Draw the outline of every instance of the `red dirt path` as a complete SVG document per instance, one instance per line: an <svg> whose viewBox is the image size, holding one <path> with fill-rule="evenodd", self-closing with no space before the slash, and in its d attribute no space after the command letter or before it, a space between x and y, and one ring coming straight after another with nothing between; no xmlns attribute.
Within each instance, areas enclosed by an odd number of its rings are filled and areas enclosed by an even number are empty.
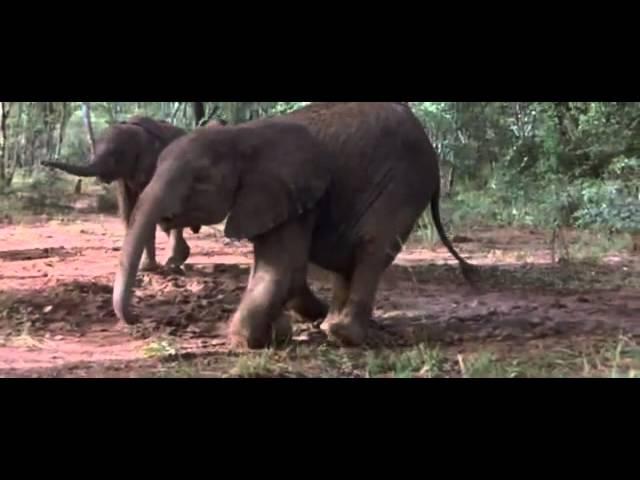
<svg viewBox="0 0 640 480"><path fill-rule="evenodd" d="M115 327L115 318L111 309L111 287L124 231L117 218L85 214L73 222L53 222L28 225L0 225L0 376L45 375L108 375L108 368L128 376L153 368L154 360L145 359L144 350L155 338L173 338L182 353L225 352L224 324L241 297L252 256L250 244L227 241L215 228L206 228L199 234L185 233L192 251L184 277L141 273L133 307L143 320L143 326L132 333ZM569 267L548 264L550 256L544 247L544 236L533 232L505 230L499 232L479 231L471 233L472 243L456 243L465 257L487 268L480 290L473 289L463 281L445 248L429 250L408 247L384 278L378 297L376 320L395 332L395 342L411 344L427 340L451 344L490 340L516 343L534 339L591 334L640 335L640 291L632 281L640 271L637 259L621 256L608 258L603 264ZM315 344L325 342L318 329L306 325L296 327L296 342ZM324 272L312 271L312 287L327 300L331 291ZM159 232L157 253L160 263L166 258L166 238ZM615 278L618 282L613 288L608 279Z"/></svg>

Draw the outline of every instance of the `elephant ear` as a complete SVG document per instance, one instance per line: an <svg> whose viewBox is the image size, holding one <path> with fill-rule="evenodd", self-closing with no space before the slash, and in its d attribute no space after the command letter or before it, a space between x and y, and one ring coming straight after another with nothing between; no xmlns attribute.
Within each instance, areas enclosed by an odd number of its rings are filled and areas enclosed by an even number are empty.
<svg viewBox="0 0 640 480"><path fill-rule="evenodd" d="M244 127L244 135L239 135L241 144L239 151L242 168L234 203L225 226L225 235L231 238L250 240L313 208L327 190L330 182L330 161L329 154L312 136L306 128L300 125L275 123L264 126Z"/></svg>

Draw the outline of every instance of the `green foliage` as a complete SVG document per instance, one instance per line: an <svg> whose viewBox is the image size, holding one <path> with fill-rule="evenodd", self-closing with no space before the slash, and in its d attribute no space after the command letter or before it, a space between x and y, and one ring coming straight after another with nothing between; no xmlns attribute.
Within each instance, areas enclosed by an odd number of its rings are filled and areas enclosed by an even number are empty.
<svg viewBox="0 0 640 480"><path fill-rule="evenodd" d="M175 356L178 352L178 348L175 341L171 339L167 338L162 338L164 339L159 339L148 344L143 347L143 355L147 358L155 358L160 357Z"/></svg>
<svg viewBox="0 0 640 480"><path fill-rule="evenodd" d="M456 172L451 192L446 184L442 190L448 194L447 203L451 206L453 223L508 225L554 228L569 226L585 228L601 228L621 232L637 232L640 225L640 159L640 102L616 103L561 102L553 103L527 102L457 102L413 102L412 107L427 129L441 157L443 178L452 167Z"/></svg>
<svg viewBox="0 0 640 480"><path fill-rule="evenodd" d="M640 228L640 102L411 102L410 106L426 129L440 156L447 223L472 225L482 223L550 228L569 226L604 229L620 232L637 232ZM8 115L4 142L6 154L0 166L5 175L0 192L9 192L12 181L31 182L36 190L47 189L50 179L39 181L39 162L56 159L71 163L87 163L91 151L80 102L4 102ZM188 129L194 128L194 113L190 102L91 102L91 122L96 137L109 125L137 114L166 120ZM258 118L288 113L310 102L204 102L205 121L217 119L236 124ZM426 243L432 243L438 238L426 216L417 229Z"/></svg>
<svg viewBox="0 0 640 480"><path fill-rule="evenodd" d="M579 190L581 194L581 208L575 215L576 225L580 227L604 227L610 231L634 233L640 232L640 158L619 157L613 161L605 173L604 180L583 179L579 181Z"/></svg>
<svg viewBox="0 0 640 480"><path fill-rule="evenodd" d="M309 104L311 102L277 102L269 109L268 116L279 115L289 113L303 107L304 106Z"/></svg>
<svg viewBox="0 0 640 480"><path fill-rule="evenodd" d="M580 227L603 227L611 231L635 233L640 231L640 197L632 197L627 190L627 185L620 182L602 182L584 181L582 185L582 207L576 214L576 225Z"/></svg>
<svg viewBox="0 0 640 480"><path fill-rule="evenodd" d="M36 215L65 212L68 210L59 200L72 190L73 185L69 178L58 173L41 170L33 174L27 175L23 172L17 172L10 187L5 185L0 187L0 217L20 218L25 215L37 214Z"/></svg>

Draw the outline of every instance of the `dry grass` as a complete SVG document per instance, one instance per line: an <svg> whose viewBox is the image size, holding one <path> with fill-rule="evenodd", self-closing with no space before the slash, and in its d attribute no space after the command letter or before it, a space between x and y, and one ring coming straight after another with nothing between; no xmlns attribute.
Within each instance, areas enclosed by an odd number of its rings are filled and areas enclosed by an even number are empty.
<svg viewBox="0 0 640 480"><path fill-rule="evenodd" d="M291 378L313 377L318 378L502 378L640 378L640 345L632 339L621 337L617 341L595 340L575 348L551 344L519 348L520 353L504 352L503 345L475 346L460 354L455 348L444 348L422 345L402 350L364 351L301 347L279 352L271 350L245 354L235 357L223 354L187 361L178 361L164 366L152 375L176 377Z"/></svg>

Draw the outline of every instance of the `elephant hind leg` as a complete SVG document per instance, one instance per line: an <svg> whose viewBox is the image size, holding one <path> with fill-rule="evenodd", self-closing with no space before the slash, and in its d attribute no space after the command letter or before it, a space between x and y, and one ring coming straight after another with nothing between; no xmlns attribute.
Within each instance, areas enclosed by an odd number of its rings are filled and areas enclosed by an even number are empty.
<svg viewBox="0 0 640 480"><path fill-rule="evenodd" d="M183 236L183 229L172 229L169 233L169 242L170 256L166 263L166 267L179 267L186 262L190 254L190 248Z"/></svg>
<svg viewBox="0 0 640 480"><path fill-rule="evenodd" d="M373 309L376 295L381 276L387 266L387 261L383 258L368 258L357 265L349 277L336 275L334 279L334 297L329 315L321 327L330 338L347 347L355 347L366 343L372 321Z"/></svg>
<svg viewBox="0 0 640 480"><path fill-rule="evenodd" d="M350 276L348 277L338 273L334 273L333 278L333 294L330 313L334 315L337 314L343 310L349 298L350 284Z"/></svg>
<svg viewBox="0 0 640 480"><path fill-rule="evenodd" d="M291 300L287 303L286 308L292 310L306 321L313 322L323 319L328 315L329 307L312 292L305 279L303 283L294 291L296 292Z"/></svg>

